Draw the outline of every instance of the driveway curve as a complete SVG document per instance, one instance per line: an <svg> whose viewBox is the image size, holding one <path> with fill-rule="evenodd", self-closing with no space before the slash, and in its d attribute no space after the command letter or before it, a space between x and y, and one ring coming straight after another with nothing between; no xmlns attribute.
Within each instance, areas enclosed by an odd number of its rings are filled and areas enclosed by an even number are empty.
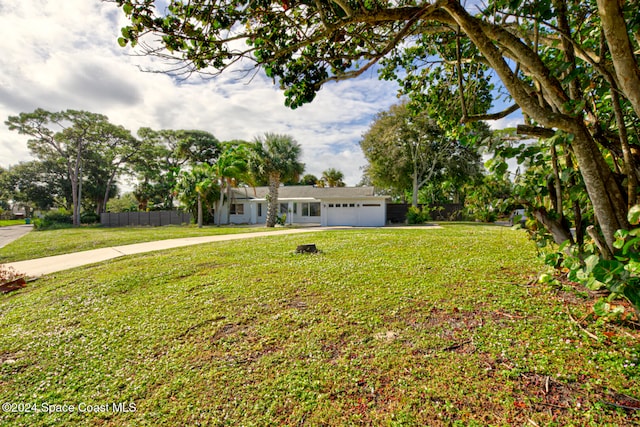
<svg viewBox="0 0 640 427"><path fill-rule="evenodd" d="M44 275L120 257L135 254L162 250L199 244L222 241L245 239L257 237L324 231L326 228L320 227L288 229L273 231L196 237L172 239L126 245L78 252L4 264L31 278L36 278Z"/></svg>
<svg viewBox="0 0 640 427"><path fill-rule="evenodd" d="M22 224L24 225L14 225L10 226L0 227L0 248L3 247L16 240L33 230L33 225Z"/></svg>

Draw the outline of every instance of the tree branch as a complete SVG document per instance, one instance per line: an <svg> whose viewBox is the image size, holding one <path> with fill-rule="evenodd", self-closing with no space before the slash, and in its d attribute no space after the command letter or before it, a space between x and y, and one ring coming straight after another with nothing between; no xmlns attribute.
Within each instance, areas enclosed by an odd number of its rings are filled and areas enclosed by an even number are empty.
<svg viewBox="0 0 640 427"><path fill-rule="evenodd" d="M481 114L468 116L462 118L461 122L464 123L485 120L497 120L503 118L516 111L520 109L520 107L518 104L514 104L506 109L500 112L488 114Z"/></svg>
<svg viewBox="0 0 640 427"><path fill-rule="evenodd" d="M618 77L619 83L637 115L640 115L640 70L636 61L633 55L633 50L628 36L626 24L624 18L623 12L620 8L620 2L607 0L597 0L599 13L603 30L609 47L615 71Z"/></svg>
<svg viewBox="0 0 640 427"><path fill-rule="evenodd" d="M535 136L541 138L550 138L555 135L555 131L552 129L542 127L526 125L518 125L516 133L519 135Z"/></svg>

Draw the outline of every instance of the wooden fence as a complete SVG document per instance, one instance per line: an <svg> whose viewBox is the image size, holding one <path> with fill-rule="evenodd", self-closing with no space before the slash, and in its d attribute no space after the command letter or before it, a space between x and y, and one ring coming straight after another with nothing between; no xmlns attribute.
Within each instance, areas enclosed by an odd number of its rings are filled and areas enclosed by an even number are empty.
<svg viewBox="0 0 640 427"><path fill-rule="evenodd" d="M105 213L101 213L101 225L107 227L140 226L157 226L174 225L189 224L191 221L191 214L179 211L150 211L148 212L143 211L139 212Z"/></svg>
<svg viewBox="0 0 640 427"><path fill-rule="evenodd" d="M445 204L443 205L438 205L430 206L431 210L430 215L432 220L443 221L453 221L461 219L463 206L462 204ZM389 203L387 206L387 222L394 223L402 223L406 221L406 217L410 204ZM425 205L420 204L419 207L423 207Z"/></svg>

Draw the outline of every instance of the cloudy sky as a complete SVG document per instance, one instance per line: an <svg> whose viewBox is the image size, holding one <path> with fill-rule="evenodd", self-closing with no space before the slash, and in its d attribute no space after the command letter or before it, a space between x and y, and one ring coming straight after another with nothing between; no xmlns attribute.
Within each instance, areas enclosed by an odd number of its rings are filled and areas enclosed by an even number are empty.
<svg viewBox="0 0 640 427"><path fill-rule="evenodd" d="M214 79L204 80L196 76L186 81L179 81L163 74L140 72L139 67L148 67L151 59L131 55L132 50L118 46L117 38L126 21L120 9L111 3L104 3L99 0L32 0L14 1L0 0L0 135L0 166L6 167L31 158L26 145L27 137L8 130L4 123L7 117L41 108L51 111L78 109L107 115L112 123L122 125L135 133L141 126L156 129L197 129L209 131L220 140L241 139L250 140L266 132L285 133L294 137L302 146L306 172L320 176L323 170L333 167L343 172L349 185L356 185L361 177L361 168L365 162L358 143L376 113L397 102L395 83L378 81L374 72L355 80L326 85L311 104L292 110L285 107L282 92L266 77L259 75L249 81L229 72Z"/></svg>

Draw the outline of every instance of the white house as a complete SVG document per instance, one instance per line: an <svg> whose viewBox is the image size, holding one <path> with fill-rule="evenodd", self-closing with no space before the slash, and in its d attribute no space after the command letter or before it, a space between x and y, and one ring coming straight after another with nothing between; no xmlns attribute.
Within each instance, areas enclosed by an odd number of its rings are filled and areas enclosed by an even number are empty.
<svg viewBox="0 0 640 427"><path fill-rule="evenodd" d="M373 187L334 187L294 186L281 186L278 190L278 199L280 207L279 214L286 214L286 223L291 224L318 224L324 226L384 226L386 222L386 196L375 196ZM230 208L230 223L239 224L243 223L254 224L266 223L268 187L247 188L233 189L233 196L231 202L227 201L223 207L222 217L224 222L227 213L226 209Z"/></svg>

